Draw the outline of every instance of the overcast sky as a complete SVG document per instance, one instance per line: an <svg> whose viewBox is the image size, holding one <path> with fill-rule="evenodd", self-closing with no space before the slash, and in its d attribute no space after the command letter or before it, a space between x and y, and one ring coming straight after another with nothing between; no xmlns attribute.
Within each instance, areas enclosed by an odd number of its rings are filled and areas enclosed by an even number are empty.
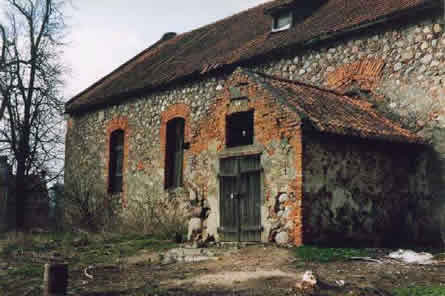
<svg viewBox="0 0 445 296"><path fill-rule="evenodd" d="M213 22L269 0L190 0L186 1L166 0L73 0L73 7L67 11L67 22L70 28L68 36L68 45L65 51L64 59L71 69L71 73L66 78L67 84L64 94L68 99L86 88L161 38L165 32L172 32L183 33Z"/></svg>

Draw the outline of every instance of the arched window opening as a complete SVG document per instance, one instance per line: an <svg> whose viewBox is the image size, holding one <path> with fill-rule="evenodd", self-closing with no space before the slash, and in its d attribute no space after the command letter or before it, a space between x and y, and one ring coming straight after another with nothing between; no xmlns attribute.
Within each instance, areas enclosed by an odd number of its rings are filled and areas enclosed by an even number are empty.
<svg viewBox="0 0 445 296"><path fill-rule="evenodd" d="M124 150L124 130L116 130L111 134L110 139L110 147L109 170L109 193L118 193L123 191L123 172Z"/></svg>
<svg viewBox="0 0 445 296"><path fill-rule="evenodd" d="M175 118L167 122L166 148L165 169L165 189L174 188L182 186L183 180L183 160L184 140L184 136L185 120L182 118Z"/></svg>

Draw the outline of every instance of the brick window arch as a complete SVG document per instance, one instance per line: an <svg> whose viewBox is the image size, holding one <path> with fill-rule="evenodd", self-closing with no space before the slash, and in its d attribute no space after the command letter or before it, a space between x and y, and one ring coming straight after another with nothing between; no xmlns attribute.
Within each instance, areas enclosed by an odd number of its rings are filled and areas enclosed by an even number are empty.
<svg viewBox="0 0 445 296"><path fill-rule="evenodd" d="M109 178L108 185L109 183L108 191L111 193L119 193L123 191L123 175L124 153L124 138L125 132L121 128L112 132L110 138L110 144L109 148L110 152L109 163Z"/></svg>
<svg viewBox="0 0 445 296"><path fill-rule="evenodd" d="M176 188L182 186L183 182L183 171L184 149L184 139L185 119L178 117L172 119L167 122L167 127L166 134L167 132L166 141L165 172L165 188Z"/></svg>
<svg viewBox="0 0 445 296"><path fill-rule="evenodd" d="M117 117L110 120L106 125L105 160L105 179L107 192L112 193L119 193L121 197L123 206L126 207L126 189L127 185L125 180L129 158L129 140L131 131L129 127L127 117ZM121 181L121 184L112 185L112 181ZM118 175L113 174L115 169L119 170ZM116 161L119 161L120 167L116 167L117 165ZM115 144L117 140L118 144ZM119 144L120 141L122 145Z"/></svg>
<svg viewBox="0 0 445 296"><path fill-rule="evenodd" d="M186 162L184 160L187 154L185 150L189 144L191 133L191 113L190 108L185 104L180 103L169 106L161 115L160 138L161 152L164 157L162 158L161 167L164 168L164 189L182 186L183 180L183 173L185 169ZM172 169L172 159L176 159L176 163ZM172 170L176 170L179 174L173 175ZM176 140L177 135L181 135L180 139ZM176 153L176 157L171 156ZM181 145L182 149L178 149ZM181 158L183 162L179 162Z"/></svg>

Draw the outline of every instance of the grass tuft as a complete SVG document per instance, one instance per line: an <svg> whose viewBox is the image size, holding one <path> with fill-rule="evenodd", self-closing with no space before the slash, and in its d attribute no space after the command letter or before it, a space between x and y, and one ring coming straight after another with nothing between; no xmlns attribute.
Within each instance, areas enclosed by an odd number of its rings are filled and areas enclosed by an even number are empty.
<svg viewBox="0 0 445 296"><path fill-rule="evenodd" d="M311 246L302 246L295 249L295 255L304 261L309 262L315 262L324 263L336 261L346 260L352 257L366 257L370 256L370 249L339 248L326 248Z"/></svg>
<svg viewBox="0 0 445 296"><path fill-rule="evenodd" d="M394 296L444 296L445 294L445 286L441 286L438 285L434 286L413 286L401 288L397 288L393 290Z"/></svg>

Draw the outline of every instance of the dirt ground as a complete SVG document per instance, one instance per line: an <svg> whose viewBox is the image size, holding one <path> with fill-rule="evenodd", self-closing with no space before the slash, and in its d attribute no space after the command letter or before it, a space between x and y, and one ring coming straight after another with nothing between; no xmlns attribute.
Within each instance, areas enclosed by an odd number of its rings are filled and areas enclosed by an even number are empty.
<svg viewBox="0 0 445 296"><path fill-rule="evenodd" d="M296 259L291 250L272 246L261 246L257 245L238 249L213 249L218 259L191 263L181 263L159 264L157 254L143 252L130 258L119 266L99 266L91 271L95 280L89 280L80 272L73 274L70 288L71 294L90 295L227 295L304 295L295 286L305 271L312 270L323 283L312 295L389 295L394 288L412 285L432 285L445 284L445 265L423 265L403 264L391 259L381 259L381 263L370 262L359 260L325 263L306 263ZM339 288L339 281L344 281L344 285Z"/></svg>
<svg viewBox="0 0 445 296"><path fill-rule="evenodd" d="M374 257L380 262L371 262L364 260L346 260L326 263L306 262L295 256L295 250L268 245L252 245L240 248L232 246L204 249L213 254L209 260L194 262L172 262L165 259L166 250L142 249L129 255L108 258L100 263L93 263L89 266L88 260L78 261L75 254L81 252L80 248L75 249L74 254L60 259L70 263L68 295L92 296L131 295L196 295L200 296L223 295L309 295L344 296L391 295L395 288L413 286L445 285L445 262L427 265L404 264L386 257L390 250L375 250ZM43 260L32 253L13 251L11 255L0 258L0 290L2 295L24 295L29 296L42 294L41 284ZM304 292L296 288L296 283L300 282L304 271L313 271L320 283L314 291ZM14 271L13 267L19 265L21 260L26 267L34 261L38 262L36 271L28 270L20 280L12 277ZM38 256L46 256L44 252Z"/></svg>

